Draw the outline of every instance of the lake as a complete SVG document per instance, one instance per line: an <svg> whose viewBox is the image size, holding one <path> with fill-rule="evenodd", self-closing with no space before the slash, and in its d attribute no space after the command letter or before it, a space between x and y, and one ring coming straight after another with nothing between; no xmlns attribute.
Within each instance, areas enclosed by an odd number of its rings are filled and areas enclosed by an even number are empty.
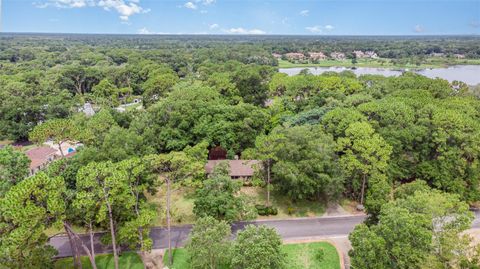
<svg viewBox="0 0 480 269"><path fill-rule="evenodd" d="M480 84L480 65L458 65L442 68L438 68L415 70L416 73L432 78L441 78L450 81L456 80L465 82L469 85L475 85ZM358 76L368 74L388 76L397 76L402 75L403 71L393 69L383 68L357 67L355 70L347 67L303 67L301 68L280 68L279 72L288 74L289 76L299 74L301 70L308 69L312 74L317 75L328 71L339 72L349 70L353 72Z"/></svg>

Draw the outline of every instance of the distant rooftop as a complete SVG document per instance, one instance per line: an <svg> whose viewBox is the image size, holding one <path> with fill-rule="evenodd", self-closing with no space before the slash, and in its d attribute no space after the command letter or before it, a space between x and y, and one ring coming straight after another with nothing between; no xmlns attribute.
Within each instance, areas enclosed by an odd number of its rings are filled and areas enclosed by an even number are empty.
<svg viewBox="0 0 480 269"><path fill-rule="evenodd" d="M230 171L229 175L232 177L251 177L254 175L255 169L255 165L259 164L261 162L258 160L209 160L206 165L205 168L207 174L211 174L213 171L215 166L222 162L228 162L228 163L230 167Z"/></svg>

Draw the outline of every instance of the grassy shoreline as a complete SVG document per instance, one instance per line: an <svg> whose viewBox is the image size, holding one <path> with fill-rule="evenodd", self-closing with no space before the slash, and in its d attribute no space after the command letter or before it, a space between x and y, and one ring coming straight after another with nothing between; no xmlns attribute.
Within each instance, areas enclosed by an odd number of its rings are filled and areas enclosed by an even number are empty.
<svg viewBox="0 0 480 269"><path fill-rule="evenodd" d="M446 67L456 65L480 65L480 59L452 60L451 62L441 61L434 59L428 60L428 62L417 65L412 63L404 64L393 63L390 59L359 59L357 64L352 64L351 60L345 60L341 61L337 60L330 60L322 61L316 64L312 63L293 63L283 60L279 60L278 68L297 68L320 67L369 67L374 68L397 69L415 69L438 68Z"/></svg>

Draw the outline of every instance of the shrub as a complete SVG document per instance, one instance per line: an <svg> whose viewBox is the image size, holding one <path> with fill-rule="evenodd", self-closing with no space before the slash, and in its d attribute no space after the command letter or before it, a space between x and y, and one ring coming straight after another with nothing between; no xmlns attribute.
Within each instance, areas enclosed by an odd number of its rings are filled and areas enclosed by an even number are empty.
<svg viewBox="0 0 480 269"><path fill-rule="evenodd" d="M314 255L315 259L319 262L322 262L324 260L325 256L325 252L323 248L319 248L315 250L315 254Z"/></svg>
<svg viewBox="0 0 480 269"><path fill-rule="evenodd" d="M265 216L273 215L277 215L278 213L278 209L272 206L267 206L259 204L258 203L255 207L257 211L258 215Z"/></svg>

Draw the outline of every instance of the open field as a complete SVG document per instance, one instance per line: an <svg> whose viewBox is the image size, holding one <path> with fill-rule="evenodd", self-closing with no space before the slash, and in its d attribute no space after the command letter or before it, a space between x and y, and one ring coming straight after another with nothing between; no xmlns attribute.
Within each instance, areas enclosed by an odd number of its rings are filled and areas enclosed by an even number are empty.
<svg viewBox="0 0 480 269"><path fill-rule="evenodd" d="M143 263L139 255L133 252L124 252L119 258L119 264L122 269L144 269ZM114 268L114 260L112 254L103 254L96 256L96 264L98 269L107 269ZM64 258L56 261L54 265L54 269L68 269L73 268L73 258ZM81 257L82 265L83 269L92 269L91 265L87 256Z"/></svg>
<svg viewBox="0 0 480 269"><path fill-rule="evenodd" d="M349 59L341 61L337 60L328 60L322 61L316 64L310 63L292 63L288 61L284 60L279 60L279 68L287 68L310 67L369 67L384 68L401 69L405 68L414 69L437 68L444 67L451 65L480 65L480 59L462 59L464 60L450 59L446 60L441 58L430 58L426 60L426 62L419 65L412 63L402 64L398 63L394 63L389 59L357 59L358 63L354 65Z"/></svg>
<svg viewBox="0 0 480 269"><path fill-rule="evenodd" d="M315 243L295 244L286 244L281 247L286 255L286 268L293 269L314 269L318 268L327 269L340 269L340 259L336 248L331 244L327 242L313 242ZM188 254L186 250L182 248L173 250L173 264L171 269L185 269L189 268L188 258ZM318 253L323 251L323 259L318 258ZM164 257L164 264L166 264L168 256L167 253Z"/></svg>

